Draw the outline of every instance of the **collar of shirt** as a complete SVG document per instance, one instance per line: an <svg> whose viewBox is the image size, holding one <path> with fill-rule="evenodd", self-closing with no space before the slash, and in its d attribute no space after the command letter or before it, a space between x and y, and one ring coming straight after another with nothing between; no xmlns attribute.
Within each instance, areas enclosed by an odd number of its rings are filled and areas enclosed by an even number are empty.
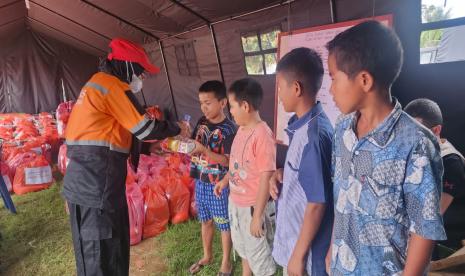
<svg viewBox="0 0 465 276"><path fill-rule="evenodd" d="M313 108L300 118L299 118L294 114L290 119L288 123L288 127L285 130L290 139L291 139L296 130L297 130L310 122L314 117L319 115L323 110L320 102L318 102L312 107Z"/></svg>
<svg viewBox="0 0 465 276"><path fill-rule="evenodd" d="M393 97L394 107L390 114L383 120L384 121L362 138L362 140L367 139L374 144L380 147L384 147L388 142L392 135L396 124L402 113L402 107L396 98ZM349 118L350 122L347 127L345 131L348 131L354 138L354 140L358 140L356 137L355 131L359 114L358 112L353 112Z"/></svg>

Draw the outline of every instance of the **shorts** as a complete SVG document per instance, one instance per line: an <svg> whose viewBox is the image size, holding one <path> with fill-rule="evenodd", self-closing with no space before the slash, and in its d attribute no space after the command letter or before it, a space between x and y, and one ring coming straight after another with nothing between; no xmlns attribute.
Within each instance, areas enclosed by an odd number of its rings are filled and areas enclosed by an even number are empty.
<svg viewBox="0 0 465 276"><path fill-rule="evenodd" d="M276 271L276 265L272 256L272 242L274 233L273 232L270 214L270 210L273 209L273 202L269 202L266 206L263 217L264 217L264 223L263 227L266 234L260 238L255 237L249 232L253 214L253 207L239 207L229 200L229 215L231 226L231 236L234 250L237 252L240 257L247 260L254 275L261 276L268 276L273 275Z"/></svg>
<svg viewBox="0 0 465 276"><path fill-rule="evenodd" d="M215 224L218 230L223 231L230 231L230 226L228 214L228 206L229 188L224 189L222 192L221 197L216 197L213 192L215 185L210 183L203 182L199 180L196 180L195 193L195 198L198 211L198 219L202 222L206 222L212 220Z"/></svg>

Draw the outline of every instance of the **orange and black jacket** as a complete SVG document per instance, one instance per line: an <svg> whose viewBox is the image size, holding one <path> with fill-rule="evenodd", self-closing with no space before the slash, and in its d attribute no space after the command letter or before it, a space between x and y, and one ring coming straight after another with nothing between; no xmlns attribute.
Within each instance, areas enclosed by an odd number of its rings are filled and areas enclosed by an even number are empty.
<svg viewBox="0 0 465 276"><path fill-rule="evenodd" d="M177 124L167 121L150 120L130 90L129 85L112 75L102 72L94 74L83 87L69 119L66 132L67 155L69 159L69 163L64 181L63 195L69 202L90 207L104 209L118 209L126 204L125 189L125 182L127 171L127 159L133 143L133 137L142 140L162 139L179 134L180 130Z"/></svg>

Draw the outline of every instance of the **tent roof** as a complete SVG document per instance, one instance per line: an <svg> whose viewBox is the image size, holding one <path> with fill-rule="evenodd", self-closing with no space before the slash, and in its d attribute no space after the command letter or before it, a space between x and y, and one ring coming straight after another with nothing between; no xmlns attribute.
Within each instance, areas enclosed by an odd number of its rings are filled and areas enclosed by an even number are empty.
<svg viewBox="0 0 465 276"><path fill-rule="evenodd" d="M206 24L282 2L275 0L243 0L229 1L207 0L136 0L130 1L120 0L0 0L0 38L5 38L21 32L27 27L97 55L101 55L106 52L109 40L114 37L124 37L139 43L144 43L188 31ZM29 9L25 7L27 2L29 5Z"/></svg>

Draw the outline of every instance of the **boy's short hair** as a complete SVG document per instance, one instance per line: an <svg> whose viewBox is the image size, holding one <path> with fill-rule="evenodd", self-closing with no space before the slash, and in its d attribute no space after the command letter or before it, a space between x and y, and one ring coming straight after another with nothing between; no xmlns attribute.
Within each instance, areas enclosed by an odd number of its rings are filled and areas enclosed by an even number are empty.
<svg viewBox="0 0 465 276"><path fill-rule="evenodd" d="M220 81L216 80L212 80L206 82L201 85L199 89L199 93L206 93L213 92L215 96L218 100L221 100L227 98L225 85Z"/></svg>
<svg viewBox="0 0 465 276"><path fill-rule="evenodd" d="M338 69L344 72L352 79L360 72L364 70L368 71L374 78L375 85L381 88L389 88L399 75L403 62L403 49L400 40L394 31L390 28L377 21L371 20L359 24L338 34L335 38L327 43L326 47L330 54L334 54Z"/></svg>
<svg viewBox="0 0 465 276"><path fill-rule="evenodd" d="M319 54L315 51L308 48L303 47L294 49L282 57L278 63L276 71L280 73L284 73L287 80L292 82L297 81L299 82L304 92L308 93L312 96L316 96L321 87L324 73L323 63Z"/></svg>
<svg viewBox="0 0 465 276"><path fill-rule="evenodd" d="M250 78L244 78L234 82L230 87L227 94L234 94L235 98L239 103L243 101L247 102L251 106L256 110L260 108L263 97L263 91L261 85L256 81Z"/></svg>
<svg viewBox="0 0 465 276"><path fill-rule="evenodd" d="M425 98L419 98L421 99L416 99L410 102L403 110L412 117L421 119L423 125L424 125L428 128L432 128L438 125L443 125L443 119L441 110L439 106L436 102Z"/></svg>

